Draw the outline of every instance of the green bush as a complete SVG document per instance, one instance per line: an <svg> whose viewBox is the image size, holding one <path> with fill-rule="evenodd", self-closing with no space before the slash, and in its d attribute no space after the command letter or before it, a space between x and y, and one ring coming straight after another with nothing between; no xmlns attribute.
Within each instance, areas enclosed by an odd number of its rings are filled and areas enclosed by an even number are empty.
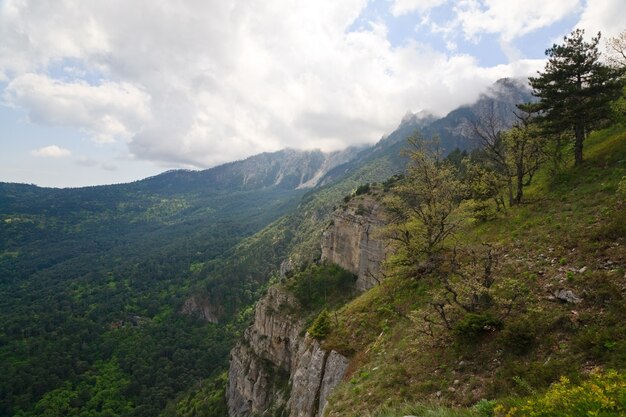
<svg viewBox="0 0 626 417"><path fill-rule="evenodd" d="M602 417L625 415L626 411L626 375L613 371L607 371L606 373L596 372L592 374L590 379L578 385L574 385L565 377L561 377L560 381L552 385L546 393L539 397L528 400L525 404L508 408L501 405L496 407L496 415L508 417L587 417L591 416Z"/></svg>
<svg viewBox="0 0 626 417"><path fill-rule="evenodd" d="M496 330L501 328L502 324L501 320L497 318L492 314L488 312L483 313L468 313L455 325L454 330L457 337L466 341L475 341L487 332Z"/></svg>
<svg viewBox="0 0 626 417"><path fill-rule="evenodd" d="M325 338L331 331L332 324L330 316L327 310L325 308L317 317L313 323L308 330L309 335L317 340L321 340Z"/></svg>
<svg viewBox="0 0 626 417"><path fill-rule="evenodd" d="M319 311L322 307L342 304L353 295L356 276L336 265L310 265L303 271L293 276L289 281L287 285L288 289L294 293L303 307L309 312Z"/></svg>
<svg viewBox="0 0 626 417"><path fill-rule="evenodd" d="M474 405L473 409L479 416L484 417L490 417L494 416L494 411L497 404L495 400L491 400L482 399Z"/></svg>
<svg viewBox="0 0 626 417"><path fill-rule="evenodd" d="M355 194L357 196L368 193L370 190L370 184L368 183L361 185L356 189Z"/></svg>
<svg viewBox="0 0 626 417"><path fill-rule="evenodd" d="M535 335L536 331L535 326L527 319L519 319L506 323L500 335L500 340L505 350L517 355L522 355L528 353L532 348L536 339Z"/></svg>

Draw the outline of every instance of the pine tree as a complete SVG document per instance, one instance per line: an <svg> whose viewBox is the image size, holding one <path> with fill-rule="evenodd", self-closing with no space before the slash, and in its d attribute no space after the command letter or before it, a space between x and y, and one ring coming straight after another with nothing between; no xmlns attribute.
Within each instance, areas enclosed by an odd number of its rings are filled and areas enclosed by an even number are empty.
<svg viewBox="0 0 626 417"><path fill-rule="evenodd" d="M322 340L331 332L332 328L331 318L327 309L323 309L311 326L308 330L309 335L315 339Z"/></svg>
<svg viewBox="0 0 626 417"><path fill-rule="evenodd" d="M569 36L565 36L563 45L555 44L546 51L548 61L543 72L539 72L539 76L529 78L534 95L541 100L533 108L540 112L540 118L544 123L544 128L547 133L559 134L568 131L573 131L575 164L580 165L583 160L583 142L589 132L608 119L611 113L610 103L620 95L621 83L618 71L600 62L600 53L598 49L600 33L589 42L584 41L584 30L576 29Z"/></svg>

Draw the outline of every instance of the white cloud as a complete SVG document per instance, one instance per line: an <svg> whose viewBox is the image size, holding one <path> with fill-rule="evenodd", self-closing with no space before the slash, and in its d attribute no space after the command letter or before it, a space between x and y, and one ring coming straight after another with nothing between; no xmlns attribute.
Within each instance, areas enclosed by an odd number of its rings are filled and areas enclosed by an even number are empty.
<svg viewBox="0 0 626 417"><path fill-rule="evenodd" d="M31 121L37 123L58 126L78 126L85 130L98 142L112 142L116 137L129 138L138 131L149 118L149 98L146 93L129 83L104 82L99 85L93 86L83 81L67 82L52 79L45 75L26 73L15 78L8 84L4 95L5 103L26 110Z"/></svg>
<svg viewBox="0 0 626 417"><path fill-rule="evenodd" d="M85 57L87 50L91 56L108 53L106 33L97 17L84 12L87 0L79 6L70 0L46 1L20 1L9 0L0 2L0 72L0 78L31 71L45 66L51 62L60 58L70 58L81 59Z"/></svg>
<svg viewBox="0 0 626 417"><path fill-rule="evenodd" d="M448 0L393 0L391 7L391 11L394 16L399 16L413 12L418 11L421 13L423 13L429 10L442 5L448 2Z"/></svg>
<svg viewBox="0 0 626 417"><path fill-rule="evenodd" d="M33 156L49 158L59 158L66 157L71 155L71 151L67 149L60 147L56 145L52 145L44 147L31 151L31 153Z"/></svg>
<svg viewBox="0 0 626 417"><path fill-rule="evenodd" d="M504 41L509 41L529 33L535 30L546 27L561 20L565 17L580 12L580 0L514 0L510 1L494 0L463 0L458 2L455 8L458 23L461 27L466 37L474 38L484 33L499 34Z"/></svg>
<svg viewBox="0 0 626 417"><path fill-rule="evenodd" d="M603 38L614 37L626 29L626 21L624 18L626 15L626 3L622 0L611 0L595 1L587 0L585 7L580 20L576 26L586 30L586 35L594 36L601 30Z"/></svg>
<svg viewBox="0 0 626 417"><path fill-rule="evenodd" d="M517 61L517 52L510 48L511 64L483 68L476 59L458 53L453 39L448 40L448 51L437 51L416 41L399 47L389 43L386 24L377 21L356 32L346 32L368 4L367 0L320 0L300 3L289 0L235 0L211 2L186 0L174 3L164 0L112 0L52 1L6 0L0 3L0 78L3 73L8 85L4 93L4 102L25 111L33 122L48 125L79 127L100 142L124 138L133 157L170 164L204 167L283 147L332 149L373 141L394 128L407 110L429 109L440 114L475 99L480 91L500 77L531 74L537 62ZM505 41L561 19L579 6L576 0L537 1L464 1L456 2L459 19L455 24L468 36L498 32ZM391 4L396 14L427 10L445 2L441 0L416 1L398 0Z"/></svg>

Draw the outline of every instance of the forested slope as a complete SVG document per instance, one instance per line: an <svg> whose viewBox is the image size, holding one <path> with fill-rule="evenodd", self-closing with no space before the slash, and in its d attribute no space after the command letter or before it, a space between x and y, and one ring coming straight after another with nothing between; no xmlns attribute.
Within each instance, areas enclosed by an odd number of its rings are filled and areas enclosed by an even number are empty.
<svg viewBox="0 0 626 417"><path fill-rule="evenodd" d="M190 291L191 276L198 265L227 253L243 238L252 234L294 207L304 192L279 188L255 190L220 189L205 181L186 179L184 188L179 177L188 178L186 173L168 173L155 178L132 184L74 189L47 189L17 184L0 184L0 315L3 324L0 335L1 381L0 415L14 415L21 410L30 411L38 401L74 401L77 410L90 410L132 406L131 415L156 415L174 395L224 367L233 330L179 314L180 308ZM102 390L110 390L111 396L90 404ZM40 404L34 413L43 414L47 408Z"/></svg>

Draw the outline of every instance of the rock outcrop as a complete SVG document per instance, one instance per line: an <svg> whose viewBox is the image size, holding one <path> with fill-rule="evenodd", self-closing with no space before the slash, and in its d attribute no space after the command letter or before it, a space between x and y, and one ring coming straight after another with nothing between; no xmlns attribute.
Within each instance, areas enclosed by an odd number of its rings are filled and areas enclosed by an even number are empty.
<svg viewBox="0 0 626 417"><path fill-rule="evenodd" d="M316 340L302 334L304 330L304 322L297 317L296 313L299 309L297 301L290 293L278 287L271 287L265 297L260 300L256 307L254 324L245 332L244 341L231 350L231 360L229 372L228 405L230 417L269 416L278 414L279 410L286 410L289 417L308 417L321 416L330 392L341 381L348 364L348 359L334 351L325 351Z"/></svg>
<svg viewBox="0 0 626 417"><path fill-rule="evenodd" d="M291 395L287 405L290 412L290 417L308 417L313 416L322 417L330 393L341 381L349 363L348 359L335 351L326 351L322 349L318 342L307 336L302 344L295 370L291 378Z"/></svg>
<svg viewBox="0 0 626 417"><path fill-rule="evenodd" d="M219 319L223 312L219 305L212 303L208 296L194 295L185 300L181 309L181 314L194 315L212 323L218 323Z"/></svg>
<svg viewBox="0 0 626 417"><path fill-rule="evenodd" d="M383 224L381 204L373 196L364 195L353 199L345 209L335 211L332 216L332 223L324 233L322 241L322 260L337 264L347 270L357 275L356 288L361 292L368 290L380 282L380 266L385 257L385 246L383 240L376 235Z"/></svg>
<svg viewBox="0 0 626 417"><path fill-rule="evenodd" d="M257 304L253 324L246 330L243 341L232 350L229 374L228 405L229 417L271 416L279 415L293 417L322 417L330 394L343 378L349 363L348 359L336 351L326 351L318 341L305 334L305 322L300 315L303 310L296 298L281 286L273 286ZM356 286L359 291L364 291L378 284L380 265L385 255L384 243L376 235L383 222L380 204L373 195L361 195L349 202L345 209L336 211L332 218L332 224L324 234L322 245L322 260L340 265L358 276ZM281 279L286 279L294 267L290 261L284 261L280 269Z"/></svg>

